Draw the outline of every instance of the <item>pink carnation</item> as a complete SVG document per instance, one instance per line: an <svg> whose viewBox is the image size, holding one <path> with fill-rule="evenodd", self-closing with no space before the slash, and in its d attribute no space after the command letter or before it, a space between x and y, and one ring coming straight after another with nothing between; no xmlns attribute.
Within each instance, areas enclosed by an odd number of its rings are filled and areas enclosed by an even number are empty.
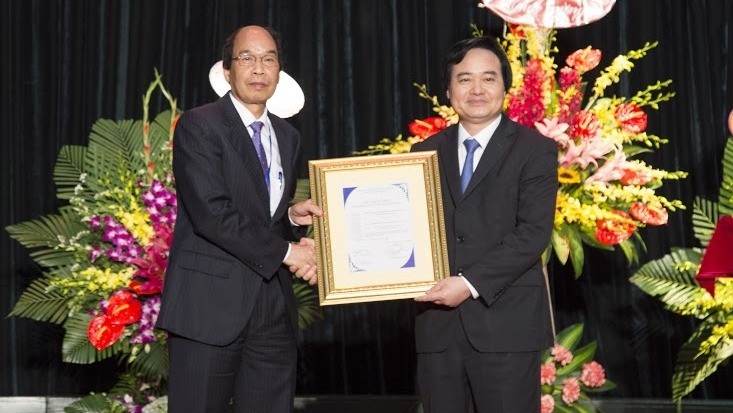
<svg viewBox="0 0 733 413"><path fill-rule="evenodd" d="M540 412L543 413L552 413L554 410L555 402L553 396L548 394L546 394L541 397L541 408Z"/></svg>
<svg viewBox="0 0 733 413"><path fill-rule="evenodd" d="M546 385L551 385L556 379L556 370L555 366L553 362L549 362L541 365L541 384Z"/></svg>
<svg viewBox="0 0 733 413"><path fill-rule="evenodd" d="M562 399L566 404L571 404L578 400L580 393L580 386L578 381L575 377L566 378L563 382Z"/></svg>
<svg viewBox="0 0 733 413"><path fill-rule="evenodd" d="M570 363L573 358L573 354L567 349L560 344L556 344L555 346L551 348L551 353L553 356L555 361L560 363L564 366Z"/></svg>
<svg viewBox="0 0 733 413"><path fill-rule="evenodd" d="M593 388L602 386L606 381L604 368L598 363L594 361L583 365L581 376L581 382L588 387Z"/></svg>

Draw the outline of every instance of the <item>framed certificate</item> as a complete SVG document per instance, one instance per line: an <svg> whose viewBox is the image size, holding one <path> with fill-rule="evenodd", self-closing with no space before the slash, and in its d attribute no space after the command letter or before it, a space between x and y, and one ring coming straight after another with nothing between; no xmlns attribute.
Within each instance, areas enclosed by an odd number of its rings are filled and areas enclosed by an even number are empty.
<svg viewBox="0 0 733 413"><path fill-rule="evenodd" d="M393 155L368 156L309 161L311 196L324 212L323 218L314 217L314 235L317 254L319 298L321 305L326 305L410 298L420 295L449 274L444 221L437 153L433 151Z"/></svg>

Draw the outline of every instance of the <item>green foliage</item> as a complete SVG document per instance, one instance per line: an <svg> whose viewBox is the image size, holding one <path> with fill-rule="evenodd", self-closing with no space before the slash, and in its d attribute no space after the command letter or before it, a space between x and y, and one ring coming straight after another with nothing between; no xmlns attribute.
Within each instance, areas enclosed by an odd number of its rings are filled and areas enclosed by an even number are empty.
<svg viewBox="0 0 733 413"><path fill-rule="evenodd" d="M698 272L704 251L698 248L679 248L661 258L646 264L629 280L646 293L661 300L668 309L679 314L696 317L702 321L678 353L671 384L673 400L679 401L718 369L720 365L728 361L733 353L733 341L726 328L733 322L733 312L727 303L733 293L733 283L723 283L719 281L716 287L716 296L712 297L707 291L700 286L695 278ZM733 214L733 136L726 143L723 159L723 180L720 190L719 203L697 198L693 206L692 224L695 236L703 247L707 248L720 216Z"/></svg>
<svg viewBox="0 0 733 413"><path fill-rule="evenodd" d="M30 254L36 263L43 267L48 268L62 266L69 266L75 264L75 255L73 250L63 248L69 241L80 235L86 228L80 221L72 209L67 206L59 209L59 214L50 214L35 220L24 222L6 227L11 237L26 247L34 250Z"/></svg>
<svg viewBox="0 0 733 413"><path fill-rule="evenodd" d="M94 393L71 404L64 409L64 413L127 413L127 409L120 402L107 397L105 394L94 394Z"/></svg>
<svg viewBox="0 0 733 413"><path fill-rule="evenodd" d="M39 278L32 281L30 285L22 294L9 316L26 317L38 321L50 322L56 324L61 324L66 320L68 313L68 309L67 304L68 298L56 291L47 292L48 286L48 278Z"/></svg>

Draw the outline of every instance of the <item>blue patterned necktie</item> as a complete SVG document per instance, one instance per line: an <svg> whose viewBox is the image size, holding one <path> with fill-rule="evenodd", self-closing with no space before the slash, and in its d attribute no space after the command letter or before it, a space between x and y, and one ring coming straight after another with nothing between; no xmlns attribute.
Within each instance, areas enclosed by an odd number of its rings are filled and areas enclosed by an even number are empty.
<svg viewBox="0 0 733 413"><path fill-rule="evenodd" d="M474 159L473 159L475 150L480 146L478 142L474 138L469 138L464 141L464 145L467 150L467 152L460 179L462 193L464 193L471 179L473 172Z"/></svg>
<svg viewBox="0 0 733 413"><path fill-rule="evenodd" d="M250 126L253 131L252 139L258 156L259 162L264 174L265 182L267 188L269 193L270 186L269 183L269 167L267 161L265 152L264 147L261 140L261 130L264 124L260 121L254 121Z"/></svg>

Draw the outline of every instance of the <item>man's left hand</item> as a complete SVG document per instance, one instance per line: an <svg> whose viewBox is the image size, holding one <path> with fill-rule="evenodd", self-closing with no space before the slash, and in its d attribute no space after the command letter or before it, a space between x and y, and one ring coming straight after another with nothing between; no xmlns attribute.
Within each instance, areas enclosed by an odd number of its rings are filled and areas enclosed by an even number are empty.
<svg viewBox="0 0 733 413"><path fill-rule="evenodd" d="M414 301L423 302L433 302L433 303L450 307L456 307L470 297L471 297L471 293L465 282L459 277L448 277L437 284L427 291L425 295L416 297Z"/></svg>
<svg viewBox="0 0 733 413"><path fill-rule="evenodd" d="M323 216L323 210L311 199L302 201L293 205L289 208L289 216L291 221L298 225L303 226L312 225L313 221L312 216Z"/></svg>

